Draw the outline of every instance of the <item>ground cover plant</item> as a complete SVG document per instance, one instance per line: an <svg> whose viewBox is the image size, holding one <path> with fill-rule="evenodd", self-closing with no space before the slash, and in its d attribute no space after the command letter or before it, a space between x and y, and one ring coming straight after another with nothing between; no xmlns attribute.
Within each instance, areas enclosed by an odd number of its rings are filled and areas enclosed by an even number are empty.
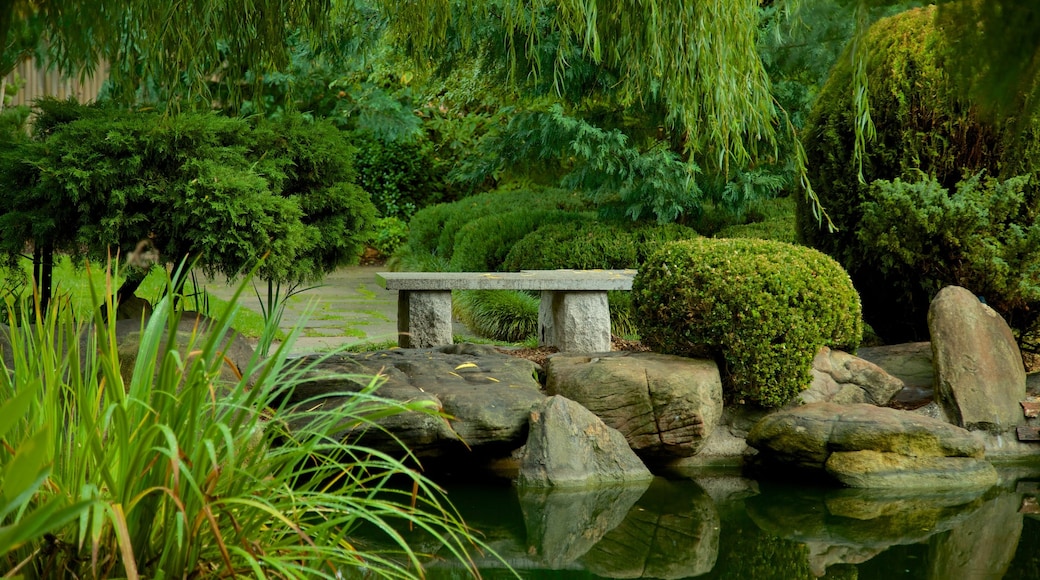
<svg viewBox="0 0 1040 580"><path fill-rule="evenodd" d="M27 578L76 577L199 577L338 578L370 573L388 577L421 577L421 556L410 546L419 536L431 539L475 573L467 553L477 545L434 484L406 465L407 450L397 457L364 448L353 438L341 438L344 430L378 428L374 421L396 412L437 412L423 405L385 401L376 396L377 380L333 416L313 407L308 421L289 430L281 419L287 411L280 403L287 391L306 382L307 366L286 358L294 333L265 361L256 356L242 368L234 367L217 350L229 328L230 314L216 320L210 330L175 346L178 315L166 295L144 327L134 368L121 368L115 326L94 318L92 327L80 319L60 319L58 308L2 330L4 366L0 369L0 438L0 472L4 504L0 517L0 567Z"/></svg>

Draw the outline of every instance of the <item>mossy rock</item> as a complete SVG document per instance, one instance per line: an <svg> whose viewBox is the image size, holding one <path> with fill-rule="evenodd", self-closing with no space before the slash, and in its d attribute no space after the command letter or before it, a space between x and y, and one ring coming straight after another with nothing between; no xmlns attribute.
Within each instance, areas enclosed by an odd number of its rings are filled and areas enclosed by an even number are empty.
<svg viewBox="0 0 1040 580"><path fill-rule="evenodd" d="M862 324L859 298L847 274L834 260L813 249L774 241L746 239L700 239L668 243L644 262L632 285L640 340L657 352L687 356L714 356L723 363L724 383L729 400L749 402L768 407L783 406L811 383L811 361L820 347L854 348L862 338Z"/></svg>

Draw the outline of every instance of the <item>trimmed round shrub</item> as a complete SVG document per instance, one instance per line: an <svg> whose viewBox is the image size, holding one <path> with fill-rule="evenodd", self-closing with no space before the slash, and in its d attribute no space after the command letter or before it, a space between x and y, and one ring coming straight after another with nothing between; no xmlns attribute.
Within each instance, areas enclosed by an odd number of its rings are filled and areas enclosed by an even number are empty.
<svg viewBox="0 0 1040 580"><path fill-rule="evenodd" d="M698 239L669 243L643 263L632 286L641 341L657 352L687 356L714 356L720 363L730 399L771 407L783 406L811 383L811 361L821 346L855 348L861 340L862 328L860 300L847 274L834 260L813 249L775 241L744 239Z"/></svg>
<svg viewBox="0 0 1040 580"><path fill-rule="evenodd" d="M960 180L983 173L1002 182L1020 175L1034 175L1040 167L1040 110L1035 108L1011 118L997 119L972 102L949 69L946 54L951 50L934 6L907 11L873 24L865 40L871 118L878 134L864 147L861 163L855 157L855 108L850 87L854 82L855 61L848 52L838 61L819 95L802 133L811 183L838 231L830 231L816 220L802 195L796 196L798 233L806 243L831 255L845 267L862 295L865 320L888 342L927 339L927 311L934 287L966 282L955 278L925 280L934 274L926 270L887 272L878 266L889 262L890 255L870 249L863 233L863 217L869 203L878 201L873 183L879 180L920 181L923 175L953 198ZM1023 189L1024 209L1007 220L1009 224L1029 225L1040 212L1040 188L1035 178ZM1034 274L1012 270L998 286L1013 288ZM956 232L941 222L932 233L936 239L948 238ZM1002 297L987 296L988 302L1003 303ZM899 262L927 262L898 256Z"/></svg>
<svg viewBox="0 0 1040 580"><path fill-rule="evenodd" d="M573 211L581 211L587 208L588 201L580 194L556 189L521 189L517 190L499 190L483 193L452 202L428 206L415 213L409 224L409 233L406 249L409 254L418 258L426 254L436 256L446 261L451 259L456 235L466 223L485 216L512 211L518 208Z"/></svg>

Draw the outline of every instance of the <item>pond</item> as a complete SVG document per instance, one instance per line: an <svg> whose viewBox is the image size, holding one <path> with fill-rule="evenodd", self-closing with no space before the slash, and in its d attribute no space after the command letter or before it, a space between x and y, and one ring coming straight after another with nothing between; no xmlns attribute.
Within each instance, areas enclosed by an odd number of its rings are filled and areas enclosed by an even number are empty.
<svg viewBox="0 0 1040 580"><path fill-rule="evenodd" d="M886 492L816 487L807 482L781 484L751 481L727 470L657 478L648 486L611 488L592 491L520 491L508 483L448 484L449 497L468 523L482 533L485 541L524 578L594 578L813 579L1035 579L1040 578L1040 511L1036 497L1040 492L1040 465L1020 466L1001 466L1002 483L992 489L963 492ZM429 578L466 578L464 571L446 557L428 565ZM513 577L501 561L486 555L478 560L485 578Z"/></svg>

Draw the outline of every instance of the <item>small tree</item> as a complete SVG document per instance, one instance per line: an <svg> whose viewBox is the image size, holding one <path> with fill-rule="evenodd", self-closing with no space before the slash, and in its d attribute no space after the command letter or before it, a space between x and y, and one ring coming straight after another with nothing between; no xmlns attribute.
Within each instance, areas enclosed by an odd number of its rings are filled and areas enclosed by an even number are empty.
<svg viewBox="0 0 1040 580"><path fill-rule="evenodd" d="M221 273L233 279L266 256L258 275L275 283L313 282L339 265L357 258L375 212L366 194L352 183L351 151L336 129L295 119L272 123L231 119L211 114L188 114L166 117L153 113L94 108L55 107L50 117L44 104L43 122L38 124L37 141L23 140L0 161L0 172L8 171L12 202L0 215L0 223L44 224L5 229L0 247L9 257L19 255L27 243L46 255L51 249L106 258L111 247L130 249L147 237L169 258L192 256L206 273Z"/></svg>

